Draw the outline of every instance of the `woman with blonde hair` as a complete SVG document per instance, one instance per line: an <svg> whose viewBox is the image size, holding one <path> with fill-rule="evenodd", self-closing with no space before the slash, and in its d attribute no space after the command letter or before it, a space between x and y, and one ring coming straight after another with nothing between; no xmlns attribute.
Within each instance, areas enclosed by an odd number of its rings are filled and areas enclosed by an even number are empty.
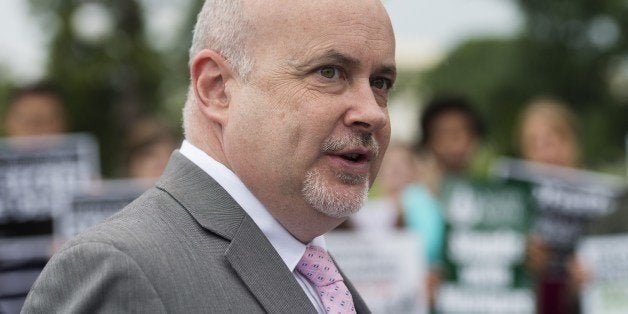
<svg viewBox="0 0 628 314"><path fill-rule="evenodd" d="M580 147L578 139L578 124L576 116L565 103L548 97L542 97L529 102L520 116L518 136L519 151L522 158L528 161L563 167L576 168L580 166ZM538 236L532 235L529 239L527 247L527 266L538 282L537 291L537 313L578 313L578 304L577 295L586 275L581 265L573 256L567 261L566 270L566 276L558 278L549 271L552 249L547 242Z"/></svg>
<svg viewBox="0 0 628 314"><path fill-rule="evenodd" d="M518 139L520 152L523 158L530 161L566 167L578 167L580 164L580 150L578 140L578 125L577 118L566 104L551 98L544 97L535 99L526 106L520 118Z"/></svg>

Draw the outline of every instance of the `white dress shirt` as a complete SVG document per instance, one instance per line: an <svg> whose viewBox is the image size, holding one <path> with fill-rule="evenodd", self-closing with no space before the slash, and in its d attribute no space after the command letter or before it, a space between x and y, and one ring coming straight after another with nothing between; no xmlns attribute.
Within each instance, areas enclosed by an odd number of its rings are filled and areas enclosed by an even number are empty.
<svg viewBox="0 0 628 314"><path fill-rule="evenodd" d="M237 202L252 219L264 234L280 256L285 264L292 272L295 278L319 313L325 313L324 308L314 287L307 279L296 270L296 266L306 250L306 245L295 238L272 216L264 206L251 192L238 177L237 175L225 166L212 158L204 152L187 141L184 140L180 149L180 153L186 157L209 175L229 193L232 198ZM315 245L326 249L326 244L323 236L319 236L312 240L311 245Z"/></svg>

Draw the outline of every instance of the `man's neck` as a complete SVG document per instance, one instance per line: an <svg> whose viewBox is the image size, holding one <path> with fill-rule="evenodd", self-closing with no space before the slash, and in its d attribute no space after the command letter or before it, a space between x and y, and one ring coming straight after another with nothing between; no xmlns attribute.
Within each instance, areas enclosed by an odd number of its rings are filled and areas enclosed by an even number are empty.
<svg viewBox="0 0 628 314"><path fill-rule="evenodd" d="M271 207L267 206L268 210L279 223L293 236L300 241L305 244L309 243L314 238L322 235L332 230L342 223L347 218L334 218L326 215L308 206L306 202L301 200L302 205L298 206L299 201L292 202L283 206L275 206Z"/></svg>

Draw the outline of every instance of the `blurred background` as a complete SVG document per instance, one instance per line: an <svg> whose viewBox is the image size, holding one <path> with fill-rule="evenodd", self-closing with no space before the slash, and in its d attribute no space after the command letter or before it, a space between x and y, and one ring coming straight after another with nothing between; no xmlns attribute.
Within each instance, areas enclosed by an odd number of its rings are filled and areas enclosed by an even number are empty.
<svg viewBox="0 0 628 314"><path fill-rule="evenodd" d="M512 131L517 115L525 102L538 95L550 95L567 101L581 119L583 154L587 167L625 176L625 138L628 126L628 3L620 0L595 1L591 0L522 1L512 0L452 0L436 1L386 0L385 4L391 16L397 36L400 75L390 106L394 138L409 142L418 137L418 114L423 104L434 95L441 93L463 94L477 106L490 128L486 141L489 154L515 155ZM4 107L7 92L13 87L45 79L60 87L69 110L71 131L89 132L96 136L101 146L103 173L108 177L121 176L124 168L123 139L129 125L137 116L156 115L178 124L188 81L186 63L194 16L201 1L127 0L93 1L49 0L3 0L0 5L0 110Z"/></svg>

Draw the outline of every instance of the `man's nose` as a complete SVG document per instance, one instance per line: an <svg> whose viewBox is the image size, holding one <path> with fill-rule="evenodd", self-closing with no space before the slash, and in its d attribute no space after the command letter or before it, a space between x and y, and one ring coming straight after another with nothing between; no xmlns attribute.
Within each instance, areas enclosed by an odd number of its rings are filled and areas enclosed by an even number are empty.
<svg viewBox="0 0 628 314"><path fill-rule="evenodd" d="M386 107L387 103L387 99L378 99L371 86L369 81L367 79L366 83L362 83L355 86L353 92L348 95L350 106L345 115L345 124L350 127L364 132L373 133L380 129L384 128L388 124L389 120L388 112Z"/></svg>

